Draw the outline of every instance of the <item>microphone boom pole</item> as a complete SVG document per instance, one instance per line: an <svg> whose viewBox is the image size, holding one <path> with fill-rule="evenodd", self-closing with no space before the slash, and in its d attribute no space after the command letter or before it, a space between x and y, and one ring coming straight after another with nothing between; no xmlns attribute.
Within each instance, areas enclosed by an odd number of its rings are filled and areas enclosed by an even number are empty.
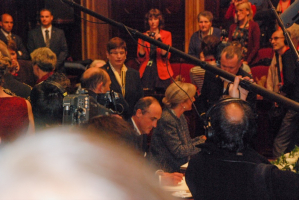
<svg viewBox="0 0 299 200"><path fill-rule="evenodd" d="M182 58L202 67L202 68L222 77L233 82L236 75L227 72L217 67L210 65L205 62L201 61L197 58L187 54L175 48L165 44L157 40L151 38L141 33L137 30L127 27L123 24L110 19L103 16L74 2L69 0L61 0L65 3L80 10L81 11L90 15L111 25L115 26L123 31L130 32L132 36L136 37L155 45L160 48L166 50L170 52L178 55ZM240 80L240 86L248 90L261 95L275 102L281 103L288 108L295 110L299 113L299 103L296 102L290 99L276 93L270 91L256 84L246 80Z"/></svg>

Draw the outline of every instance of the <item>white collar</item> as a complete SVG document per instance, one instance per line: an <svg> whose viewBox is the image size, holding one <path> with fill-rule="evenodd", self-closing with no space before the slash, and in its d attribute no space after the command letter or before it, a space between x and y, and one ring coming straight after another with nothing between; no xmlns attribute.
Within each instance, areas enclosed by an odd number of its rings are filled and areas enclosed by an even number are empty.
<svg viewBox="0 0 299 200"><path fill-rule="evenodd" d="M43 26L41 26L42 33L43 32L46 30L49 30L50 34L52 30L52 24L50 27L46 28Z"/></svg>
<svg viewBox="0 0 299 200"><path fill-rule="evenodd" d="M12 37L11 31L10 33L5 32L1 27L1 30L5 36L6 37L9 35Z"/></svg>
<svg viewBox="0 0 299 200"><path fill-rule="evenodd" d="M135 129L136 131L140 136L141 134L141 133L136 124L132 116L131 119L134 127L134 131Z"/></svg>

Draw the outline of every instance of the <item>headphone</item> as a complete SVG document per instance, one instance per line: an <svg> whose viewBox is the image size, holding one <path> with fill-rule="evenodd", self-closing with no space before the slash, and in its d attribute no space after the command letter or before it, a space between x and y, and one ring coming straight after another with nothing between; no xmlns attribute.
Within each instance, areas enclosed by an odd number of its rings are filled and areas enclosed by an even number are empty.
<svg viewBox="0 0 299 200"><path fill-rule="evenodd" d="M215 132L211 122L212 120L212 116L214 116L214 112L219 111L220 108L231 103L236 103L240 105L246 105L250 107L251 109L251 105L248 102L241 99L235 98L225 98L220 100L208 109L209 110L205 113L204 122L205 134L208 140L214 137L215 136ZM220 114L221 113L217 113L219 117Z"/></svg>

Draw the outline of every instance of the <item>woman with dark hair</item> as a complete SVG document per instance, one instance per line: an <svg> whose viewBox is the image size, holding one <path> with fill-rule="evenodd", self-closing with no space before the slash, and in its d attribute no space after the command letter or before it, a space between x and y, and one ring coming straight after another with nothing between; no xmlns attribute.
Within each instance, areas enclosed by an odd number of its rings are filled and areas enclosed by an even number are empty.
<svg viewBox="0 0 299 200"><path fill-rule="evenodd" d="M173 75L173 72L169 62L165 62L170 59L170 53L167 54L167 51L157 47L149 43L139 39L138 43L137 54L138 59L141 64L139 70L143 88L146 88L150 90L162 91L164 92L170 83L170 79ZM172 46L172 38L171 33L162 29L164 25L164 21L163 17L161 13L158 9L151 9L145 16L145 23L149 30L143 33L167 45Z"/></svg>
<svg viewBox="0 0 299 200"><path fill-rule="evenodd" d="M229 41L238 41L242 44L244 63L250 65L253 60L255 57L260 47L260 32L259 25L255 22L253 20L253 13L249 3L245 2L238 4L236 7L237 23L232 24L229 29Z"/></svg>
<svg viewBox="0 0 299 200"><path fill-rule="evenodd" d="M158 121L157 126L153 133L151 140L151 159L156 163L158 168L163 170L167 172L180 172L180 166L188 162L190 157L190 156L194 155L201 150L195 146L205 141L205 137L201 136L191 139L188 127L187 121L183 113L192 109L192 103L194 100L194 96L196 92L196 88L193 84L180 82L178 81L169 86L166 91L162 102L164 103L165 109L163 110L161 119Z"/></svg>
<svg viewBox="0 0 299 200"><path fill-rule="evenodd" d="M67 95L66 89L70 86L70 82L68 78L64 74L56 72L50 77L45 81L37 85L32 89L30 97L33 108L33 113L37 129L42 129L53 126L57 126L62 124L63 116L63 98Z"/></svg>
<svg viewBox="0 0 299 200"><path fill-rule="evenodd" d="M31 107L30 102L22 98L11 96L4 92L3 84L4 82L4 75L7 71L11 64L11 60L10 55L5 44L0 40L0 114L1 112L0 119L0 142L10 142L15 140L16 138L25 133L29 134L33 134L35 132L33 116Z"/></svg>

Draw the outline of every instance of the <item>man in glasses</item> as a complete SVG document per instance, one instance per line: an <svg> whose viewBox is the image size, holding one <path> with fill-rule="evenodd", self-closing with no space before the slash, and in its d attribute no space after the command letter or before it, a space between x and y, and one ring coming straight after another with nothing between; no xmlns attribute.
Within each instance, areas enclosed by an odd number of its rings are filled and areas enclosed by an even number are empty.
<svg viewBox="0 0 299 200"><path fill-rule="evenodd" d="M111 79L111 90L112 90L122 95L128 104L129 106L129 110L125 117L126 119L130 118L133 112L134 106L139 99L143 96L143 91L139 74L139 72L131 68L126 67L124 63L125 63L127 52L126 44L125 41L118 37L113 37L107 44L107 49L106 53L108 61L102 68L106 70L109 75Z"/></svg>
<svg viewBox="0 0 299 200"><path fill-rule="evenodd" d="M269 68L267 80L267 89L272 91L277 92L295 101L299 101L299 89L298 85L299 83L296 77L297 73L296 66L296 56L288 46L282 30L276 30L272 35L270 39L275 54L272 60L271 64ZM282 154L293 149L295 145L298 140L296 142L296 132L298 128L298 124L299 116L297 112L293 110L287 110L279 130L274 140L273 149L273 156L278 157ZM278 105L275 103L276 107Z"/></svg>

